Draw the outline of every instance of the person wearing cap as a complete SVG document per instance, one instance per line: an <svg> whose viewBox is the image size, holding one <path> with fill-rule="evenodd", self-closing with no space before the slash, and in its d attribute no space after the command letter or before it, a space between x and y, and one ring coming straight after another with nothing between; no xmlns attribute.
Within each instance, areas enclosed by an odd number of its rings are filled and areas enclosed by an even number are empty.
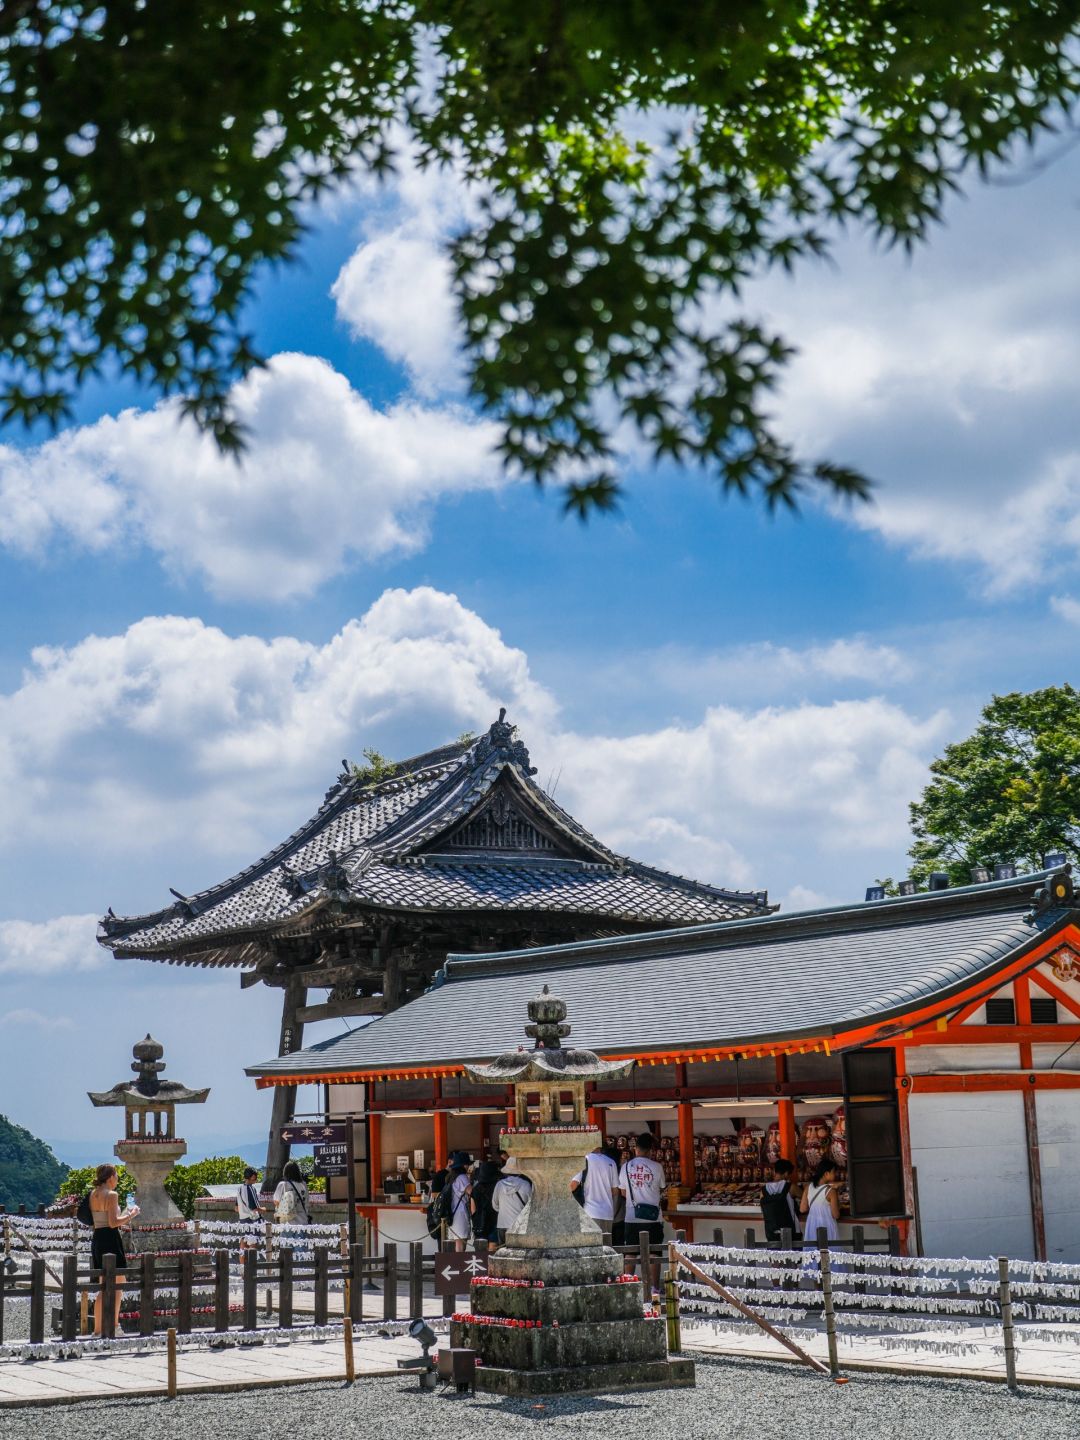
<svg viewBox="0 0 1080 1440"><path fill-rule="evenodd" d="M528 1204L532 1194L532 1182L520 1172L517 1156L509 1155L503 1167L502 1177L495 1185L492 1200L496 1214L496 1233L499 1246L505 1243L507 1233L515 1223Z"/></svg>

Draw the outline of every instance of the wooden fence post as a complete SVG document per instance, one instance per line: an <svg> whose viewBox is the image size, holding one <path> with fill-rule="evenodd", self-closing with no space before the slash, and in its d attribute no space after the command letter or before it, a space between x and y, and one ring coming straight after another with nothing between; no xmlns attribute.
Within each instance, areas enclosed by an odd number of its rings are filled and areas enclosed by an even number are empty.
<svg viewBox="0 0 1080 1440"><path fill-rule="evenodd" d="M838 1352L832 1286L831 1261L827 1244L822 1244L820 1239L825 1233L823 1229L819 1229L819 1256L820 1264L830 1373L835 1379L839 1374Z"/></svg>
<svg viewBox="0 0 1080 1440"><path fill-rule="evenodd" d="M177 1395L177 1333L175 1328L170 1326L167 1332L167 1397L174 1400Z"/></svg>
<svg viewBox="0 0 1080 1440"><path fill-rule="evenodd" d="M457 1307L457 1301L455 1296L451 1294L443 1296L442 1307L442 1315L447 1316L453 1315ZM441 1246L436 1256L436 1265L444 1258L452 1263L453 1251Z"/></svg>
<svg viewBox="0 0 1080 1440"><path fill-rule="evenodd" d="M383 1320L397 1320L397 1289L398 1283L397 1246L396 1242L385 1242L384 1250Z"/></svg>
<svg viewBox="0 0 1080 1440"><path fill-rule="evenodd" d="M1006 1376L1008 1389L1013 1390L1017 1389L1015 1343L1008 1258L999 1256L998 1263L999 1287L999 1301L1004 1341Z"/></svg>
<svg viewBox="0 0 1080 1440"><path fill-rule="evenodd" d="M652 1289L651 1245L648 1231L643 1229L638 1231L638 1247L644 1298L647 1303L651 1301Z"/></svg>
<svg viewBox="0 0 1080 1440"><path fill-rule="evenodd" d="M142 1255L141 1262L140 1291L140 1331L143 1336L151 1336L155 1330L156 1280L156 1260L152 1252Z"/></svg>
<svg viewBox="0 0 1080 1440"><path fill-rule="evenodd" d="M218 1332L228 1332L230 1325L230 1256L228 1250L218 1249L214 1255L215 1278L214 1319L214 1329Z"/></svg>
<svg viewBox="0 0 1080 1440"><path fill-rule="evenodd" d="M43 1259L36 1257L31 1260L30 1343L39 1344L44 1343L45 1313L45 1263Z"/></svg>
<svg viewBox="0 0 1080 1440"><path fill-rule="evenodd" d="M667 1340L669 1353L681 1353L681 1325L679 1313L677 1272L677 1244L670 1244L668 1254L668 1271L665 1283L666 1305Z"/></svg>
<svg viewBox="0 0 1080 1440"><path fill-rule="evenodd" d="M81 1292L79 1307L79 1333L84 1336L90 1334L89 1311L90 1294L89 1286Z"/></svg>
<svg viewBox="0 0 1080 1440"><path fill-rule="evenodd" d="M410 1245L410 1259L409 1263L410 1283L410 1295L409 1310L412 1318L421 1318L423 1314L423 1249L422 1242L415 1242Z"/></svg>
<svg viewBox="0 0 1080 1440"><path fill-rule="evenodd" d="M258 1271L258 1252L252 1247L243 1253L243 1328L247 1331L255 1331L258 1327L257 1301Z"/></svg>
<svg viewBox="0 0 1080 1440"><path fill-rule="evenodd" d="M348 1312L350 1323L361 1323L363 1318L363 1291L364 1243L360 1242L350 1246L350 1275Z"/></svg>
<svg viewBox="0 0 1080 1440"><path fill-rule="evenodd" d="M717 1226L713 1228L713 1238L712 1242L715 1246L722 1247L724 1244L723 1228Z"/></svg>
<svg viewBox="0 0 1080 1440"><path fill-rule="evenodd" d="M355 1379L353 1340L353 1323L351 1318L347 1315L344 1320L343 1330L345 1361L345 1367L346 1383L351 1385Z"/></svg>
<svg viewBox="0 0 1080 1440"><path fill-rule="evenodd" d="M329 1254L327 1248L320 1246L314 1251L314 1325L325 1326L328 1320L329 1275Z"/></svg>
<svg viewBox="0 0 1080 1440"><path fill-rule="evenodd" d="M116 1310L115 1306L116 1290L116 1258L114 1254L105 1254L102 1258L102 1289L96 1302L103 1306L101 1333L102 1337L108 1339L115 1338Z"/></svg>
<svg viewBox="0 0 1080 1440"><path fill-rule="evenodd" d="M76 1255L65 1255L63 1259L62 1307L61 1314L61 1338L65 1341L74 1340L78 1332L78 1263Z"/></svg>
<svg viewBox="0 0 1080 1440"><path fill-rule="evenodd" d="M279 1271L278 1324L279 1328L291 1328L293 1323L293 1250L291 1246L281 1246L279 1250Z"/></svg>
<svg viewBox="0 0 1080 1440"><path fill-rule="evenodd" d="M191 1332L192 1320L193 1257L192 1252L183 1252L179 1258L179 1277L177 1305L177 1328L180 1334L186 1335Z"/></svg>

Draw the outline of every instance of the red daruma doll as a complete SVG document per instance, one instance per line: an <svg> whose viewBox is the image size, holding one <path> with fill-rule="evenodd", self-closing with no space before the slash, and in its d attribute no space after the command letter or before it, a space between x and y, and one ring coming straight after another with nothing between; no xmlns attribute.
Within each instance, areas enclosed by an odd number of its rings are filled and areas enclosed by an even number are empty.
<svg viewBox="0 0 1080 1440"><path fill-rule="evenodd" d="M764 1145L764 1168L771 1173L773 1167L777 1160L781 1158L781 1138L779 1122L772 1122L767 1128Z"/></svg>
<svg viewBox="0 0 1080 1440"><path fill-rule="evenodd" d="M831 1129L828 1119L822 1115L806 1118L802 1128L802 1173L807 1176L812 1175L829 1153L831 1138Z"/></svg>
<svg viewBox="0 0 1080 1440"><path fill-rule="evenodd" d="M846 1139L846 1119L844 1107L840 1105L835 1112L833 1119L830 1152L831 1158L837 1166L846 1172L848 1161Z"/></svg>
<svg viewBox="0 0 1080 1440"><path fill-rule="evenodd" d="M746 1126L738 1134L738 1162L742 1172L741 1177L744 1181L752 1181L759 1177L761 1163L761 1150L762 1132L758 1127Z"/></svg>

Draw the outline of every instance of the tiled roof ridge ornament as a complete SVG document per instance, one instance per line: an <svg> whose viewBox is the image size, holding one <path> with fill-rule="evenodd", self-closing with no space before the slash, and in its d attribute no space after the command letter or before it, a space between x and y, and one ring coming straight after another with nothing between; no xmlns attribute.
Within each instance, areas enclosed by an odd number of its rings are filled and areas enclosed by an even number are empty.
<svg viewBox="0 0 1080 1440"><path fill-rule="evenodd" d="M324 889L333 894L343 894L349 890L349 878L346 869L339 861L337 851L331 848L328 861L321 869L319 873L319 880Z"/></svg>
<svg viewBox="0 0 1080 1440"><path fill-rule="evenodd" d="M517 728L505 720L507 711L505 706L500 708L498 719L490 726L486 734L477 742L474 752L474 760L479 763L500 754L519 767L529 776L537 773L536 767L532 767L529 751L523 741L517 738Z"/></svg>

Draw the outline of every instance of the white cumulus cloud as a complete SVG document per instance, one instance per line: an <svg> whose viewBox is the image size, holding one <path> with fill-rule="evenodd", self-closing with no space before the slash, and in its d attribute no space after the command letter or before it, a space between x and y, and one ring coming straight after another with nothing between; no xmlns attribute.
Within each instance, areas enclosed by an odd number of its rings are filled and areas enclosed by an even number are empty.
<svg viewBox="0 0 1080 1440"><path fill-rule="evenodd" d="M0 921L0 975L26 975L40 977L99 968L108 957L95 940L98 916L88 914L60 916L40 922L13 919Z"/></svg>
<svg viewBox="0 0 1080 1440"><path fill-rule="evenodd" d="M12 1026L29 1027L49 1031L74 1029L74 1022L67 1016L49 1016L31 1008L18 1008L0 1015L0 1028Z"/></svg>
<svg viewBox="0 0 1080 1440"><path fill-rule="evenodd" d="M439 501L504 484L502 471L492 452L493 428L459 409L409 401L378 412L329 364L312 356L285 353L239 384L234 393L236 412L249 431L249 446L240 463L220 453L214 441L178 418L176 405L165 401L150 411L131 410L70 430L32 449L0 448L0 544L21 552L42 552L60 539L97 552L130 542L151 548L176 575L194 575L223 597L281 600L307 594L354 563L415 552L427 542L432 511Z"/></svg>
<svg viewBox="0 0 1080 1440"><path fill-rule="evenodd" d="M850 237L837 248L835 267L802 266L792 281L771 278L747 290L747 306L776 326L800 351L786 372L776 405L779 428L808 456L856 465L878 482L873 504L844 511L853 523L930 562L961 562L988 595L998 596L1043 582L1080 561L1080 431L1077 426L1076 376L1080 367L1080 271L1075 258L1075 199L1080 163L1075 156L1019 188L972 187L969 197L950 202L945 221L913 255L872 253L863 237Z"/></svg>

